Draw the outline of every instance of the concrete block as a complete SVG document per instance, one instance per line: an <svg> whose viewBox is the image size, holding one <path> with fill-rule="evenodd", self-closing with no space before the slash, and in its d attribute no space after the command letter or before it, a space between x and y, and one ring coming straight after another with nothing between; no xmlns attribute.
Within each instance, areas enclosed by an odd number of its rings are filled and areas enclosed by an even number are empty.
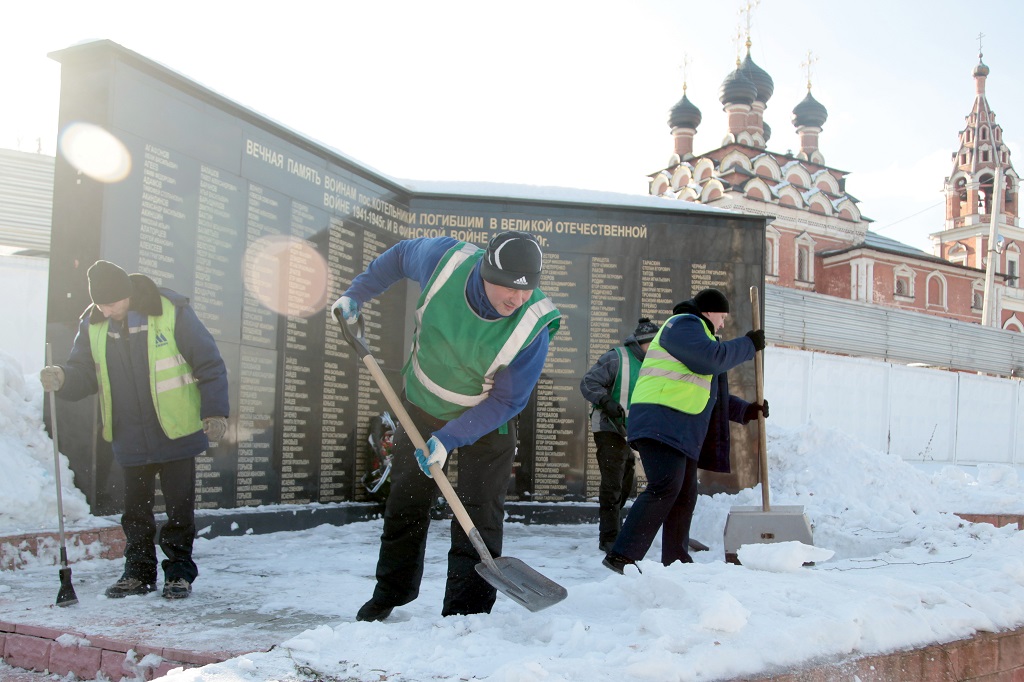
<svg viewBox="0 0 1024 682"><path fill-rule="evenodd" d="M53 644L52 640L16 634L11 634L6 636L4 659L7 664L11 666L31 670L42 671L46 670L49 662L49 654L50 648Z"/></svg>

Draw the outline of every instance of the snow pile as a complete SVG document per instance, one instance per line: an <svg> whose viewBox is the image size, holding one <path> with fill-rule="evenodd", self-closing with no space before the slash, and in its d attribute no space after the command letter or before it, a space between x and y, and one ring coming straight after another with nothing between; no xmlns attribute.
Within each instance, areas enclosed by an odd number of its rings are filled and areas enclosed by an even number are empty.
<svg viewBox="0 0 1024 682"><path fill-rule="evenodd" d="M52 441L44 429L42 421L43 392L40 383L31 375L25 375L12 356L0 349L0 382L2 386L0 397L0 450L2 454L4 475L0 479L0 534L11 535L44 529L55 529L58 524L57 498ZM74 486L74 476L69 467L67 457L60 454L60 472L65 523L90 520L90 509L83 493Z"/></svg>

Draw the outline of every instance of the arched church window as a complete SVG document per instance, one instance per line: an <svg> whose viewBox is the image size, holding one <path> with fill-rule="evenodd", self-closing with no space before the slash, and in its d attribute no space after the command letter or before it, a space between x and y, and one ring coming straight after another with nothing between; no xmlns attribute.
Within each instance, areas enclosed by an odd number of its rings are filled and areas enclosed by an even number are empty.
<svg viewBox="0 0 1024 682"><path fill-rule="evenodd" d="M940 273L934 272L929 275L926 288L927 296L926 302L927 306L932 307L946 308L946 281Z"/></svg>

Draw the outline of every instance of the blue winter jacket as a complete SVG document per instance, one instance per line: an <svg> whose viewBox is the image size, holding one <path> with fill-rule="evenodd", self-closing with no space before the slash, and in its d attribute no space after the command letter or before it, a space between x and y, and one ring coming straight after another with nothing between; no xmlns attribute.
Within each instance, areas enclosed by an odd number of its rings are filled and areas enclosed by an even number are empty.
<svg viewBox="0 0 1024 682"><path fill-rule="evenodd" d="M516 416L524 409L540 377L548 353L550 334L546 326L526 348L521 350L509 364L495 374L493 387L486 399L433 433L449 452L462 445L471 444ZM361 305L375 298L401 279L409 279L419 282L421 290L425 287L441 259L458 241L449 237L404 239L391 247L371 262L366 271L355 278L345 294ZM501 316L488 301L477 263L468 281L466 291L467 301L474 311L485 319L497 319Z"/></svg>
<svg viewBox="0 0 1024 682"><path fill-rule="evenodd" d="M628 429L628 439L630 443L643 438L650 438L669 445L693 459L700 458L713 411L722 397L720 385L723 376L729 369L754 358L754 343L745 336L727 341L709 339L703 327L711 325L695 307L684 312L692 314L672 318L664 325L659 343L672 355L696 373L712 375L709 403L700 414L689 414L661 405L646 403L635 403L631 406ZM743 412L749 403L730 395L728 409L715 423L716 431L728 426L728 420L743 422Z"/></svg>
<svg viewBox="0 0 1024 682"><path fill-rule="evenodd" d="M187 298L168 289L159 289L149 278L139 274L132 274L133 291L126 321L131 332L125 337L107 339L107 364L110 377L113 424L112 450L117 461L123 467L173 461L197 456L208 448L209 442L203 430L177 439L168 439L161 427L151 398L147 330L147 316L161 314L161 295L173 303L176 311L175 340L180 352L191 368L201 395L201 418L229 415L228 383L226 368L212 336L193 311ZM102 323L106 317L91 304L83 314L70 356L64 368L65 381L57 395L62 399L75 401L98 392L98 382L91 350L89 325ZM111 320L111 329L120 323Z"/></svg>

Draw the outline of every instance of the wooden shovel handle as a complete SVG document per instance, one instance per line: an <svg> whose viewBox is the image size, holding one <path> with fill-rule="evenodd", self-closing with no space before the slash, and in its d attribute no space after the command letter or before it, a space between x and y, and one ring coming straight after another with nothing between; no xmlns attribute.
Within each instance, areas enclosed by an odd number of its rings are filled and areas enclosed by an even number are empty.
<svg viewBox="0 0 1024 682"><path fill-rule="evenodd" d="M335 310L335 315L346 340L357 352L416 448L428 454L429 449L399 397L390 384L365 342L362 327L362 316L358 320L359 334L354 334L345 320ZM484 562L490 568L494 563L492 557L464 506L448 480L441 466L435 463L430 466L431 475L459 522Z"/></svg>
<svg viewBox="0 0 1024 682"><path fill-rule="evenodd" d="M758 439L759 473L762 490L762 506L764 512L770 512L768 472L767 445L766 441L765 418L763 411L764 392L763 365L763 349L755 352L754 362L755 366L756 394L756 402L763 407L758 413ZM758 290L757 286L751 286L750 291L750 298L752 309L752 326L755 331L761 329L760 314L760 306Z"/></svg>

